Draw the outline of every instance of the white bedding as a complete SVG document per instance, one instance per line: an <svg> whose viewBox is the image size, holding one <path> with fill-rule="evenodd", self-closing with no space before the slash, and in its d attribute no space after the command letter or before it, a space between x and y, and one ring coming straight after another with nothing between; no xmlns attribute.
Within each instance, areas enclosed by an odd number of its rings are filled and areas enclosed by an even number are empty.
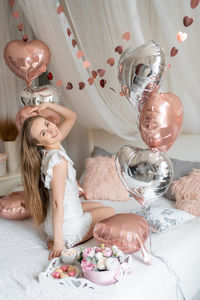
<svg viewBox="0 0 200 300"><path fill-rule="evenodd" d="M84 300L112 299L163 300L171 300L176 299L176 285L172 275L168 271L167 267L158 260L152 257L152 265L149 266L143 263L140 253L133 254L134 263L133 272L127 279L116 288L116 294L109 295L97 293L93 291L81 291L77 288L59 287L52 287L51 285L47 288L39 284L38 277L39 273L45 270L48 264L48 250L46 250L46 240L41 227L37 228L33 223L32 219L28 219L20 221L7 220L0 218L0 236L1 240L0 253L0 264L1 268L0 287L0 299L19 300L28 299L51 299L55 300L64 299ZM152 250L158 255L168 260L171 264L178 275L182 284L182 288L187 300L191 300L197 293L200 288L200 257L199 253L200 245L200 218L196 218L165 233L152 234ZM101 201L106 205L110 205L115 207L117 213L130 212L133 208L140 207L136 200L132 199L128 202ZM164 198L158 200L158 206L166 207L170 207L174 204ZM95 240L90 240L83 245L95 245ZM147 241L147 249L149 247Z"/></svg>

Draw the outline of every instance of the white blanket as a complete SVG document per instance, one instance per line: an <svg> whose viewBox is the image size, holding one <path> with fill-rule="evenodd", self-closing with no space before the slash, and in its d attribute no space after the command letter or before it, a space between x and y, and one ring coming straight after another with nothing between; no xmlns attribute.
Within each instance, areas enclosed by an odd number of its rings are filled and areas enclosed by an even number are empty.
<svg viewBox="0 0 200 300"><path fill-rule="evenodd" d="M113 299L160 300L171 300L176 299L176 284L172 274L168 271L167 266L152 256L152 266L144 264L140 253L133 254L134 264L133 269L133 273L130 275L116 287L116 294L108 295L76 288L59 287L45 287L39 283L38 278L39 273L45 270L49 263L48 258L49 251L46 248L46 239L41 227L39 228L34 225L32 219L20 220L22 221L7 220L0 218L0 236L1 240L0 253L0 264L1 268L0 287L0 299L17 300L30 299L51 299L55 300L64 299L84 300ZM199 253L200 245L200 218L196 218L165 233L152 233L152 250L158 255L168 260L176 272L180 279L182 288L187 300L191 300L200 288L200 257ZM129 212L134 208L140 207L136 200L132 199L128 202L123 202L101 201L106 205L110 205L115 207L117 213ZM171 207L173 203L163 198L157 203L163 207ZM84 244L84 246L95 245L95 241L92 239ZM147 248L149 248L148 241Z"/></svg>

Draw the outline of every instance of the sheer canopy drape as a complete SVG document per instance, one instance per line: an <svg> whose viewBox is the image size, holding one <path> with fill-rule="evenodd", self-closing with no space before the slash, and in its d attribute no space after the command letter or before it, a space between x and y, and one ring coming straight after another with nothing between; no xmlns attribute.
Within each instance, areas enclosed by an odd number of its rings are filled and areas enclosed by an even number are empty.
<svg viewBox="0 0 200 300"><path fill-rule="evenodd" d="M164 48L171 67L166 73L165 79L159 91L170 91L178 95L183 102L185 113L183 132L200 132L200 122L198 122L198 113L200 109L198 82L200 61L198 59L199 42L197 38L200 27L199 12L199 6L193 11L190 6L190 1L172 0L165 1L155 0L83 0L73 0L61 1L62 6L65 2L66 15L65 25L63 26L61 14L57 14L55 0L19 0L32 26L36 36L48 44L52 53L50 68L54 73L56 79L62 79L64 85L69 81L73 83L74 88L68 92L63 85L61 89L64 103L68 104L78 112L79 122L88 127L102 128L125 138L132 139L137 129L135 113L125 98L119 95L120 88L117 77L117 63L120 55L113 50L119 45L126 47L136 47L149 40L153 40ZM80 48L85 53L85 59L90 61L92 65L88 70L83 68L82 59L78 60L76 56L78 48L72 47L71 40L67 35L65 26L69 27L69 22L72 26L72 30ZM94 86L89 86L87 81L92 71L100 68L106 69L105 77L107 84L104 89L100 87L99 80L95 80ZM182 45L175 39L178 31L188 32L188 38ZM183 19L185 15L193 17L194 21L190 27L183 27ZM131 32L131 40L127 42L122 39L122 34L127 31ZM173 46L179 49L179 53L174 57L170 58L170 51ZM111 68L106 62L109 57L115 57L115 65ZM82 90L77 89L80 81L86 82L86 87ZM114 88L118 93L113 92L109 87Z"/></svg>
<svg viewBox="0 0 200 300"><path fill-rule="evenodd" d="M53 73L54 78L52 84L56 85L57 80L62 80L63 85L58 88L63 104L74 110L78 113L78 124L73 131L72 143L68 147L73 149L72 159L75 152L81 161L87 152L85 138L87 133L85 128L97 128L106 130L128 140L134 140L138 132L136 113L124 96L119 95L120 85L117 79L119 54L115 52L115 48L121 44L124 48L131 47L135 48L152 39L166 51L167 62L172 67L167 70L160 91L176 93L181 99L184 107L184 119L182 131L186 133L200 133L199 115L200 109L199 73L200 63L198 55L200 43L198 37L200 26L200 5L193 10L190 6L190 1L172 0L60 0L60 4L64 7L64 13L58 14L57 9L59 1L51 0L16 0L15 3L20 5L33 30L36 39L40 39L49 45L52 55L48 70ZM1 58L1 93L1 115L9 114L15 116L18 104L13 105L10 99L15 98L21 87L25 85L23 81L10 72ZM15 31L15 35L10 34L13 29L10 23L10 11L8 15L8 4L1 0L1 10L6 11L1 16L1 44L5 45L10 40L18 38L19 34ZM92 76L91 71L105 68L105 74L106 86L102 88L99 82L101 78L96 78L93 85L89 86L88 79ZM78 48L84 52L84 59L91 62L91 67L84 69L82 59L77 58ZM186 32L189 36L185 42L179 43L176 38L178 31ZM184 16L192 17L194 21L192 25L184 28L183 21ZM170 58L170 49L175 46L179 51L176 56ZM124 40L121 36L126 32L130 32L132 38L128 41ZM115 64L111 67L106 61L112 56L115 60ZM66 89L67 82L71 82L74 87L70 90ZM85 83L84 89L80 90L78 85L79 81ZM78 46L72 47L72 39L76 40ZM69 38L67 28L71 28L72 34ZM1 57L3 56L3 47L1 47Z"/></svg>
<svg viewBox="0 0 200 300"><path fill-rule="evenodd" d="M0 75L0 94L1 92L0 101L0 120L8 118L8 119L15 120L16 114L18 110L18 102L17 100L19 92L25 85L25 82L13 74L8 68L4 60L3 55L6 44L12 40L21 39L22 33L18 30L17 25L21 22L24 28L30 39L33 39L33 34L29 23L17 3L15 5L15 10L18 10L19 14L18 21L12 17L13 9L9 4L9 1L0 1L0 15L1 13L0 22ZM0 153L5 152L2 141L0 139Z"/></svg>

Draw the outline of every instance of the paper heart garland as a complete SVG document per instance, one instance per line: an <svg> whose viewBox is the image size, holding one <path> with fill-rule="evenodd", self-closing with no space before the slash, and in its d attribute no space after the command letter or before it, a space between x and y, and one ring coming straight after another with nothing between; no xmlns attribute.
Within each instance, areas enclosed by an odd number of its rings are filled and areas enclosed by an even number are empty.
<svg viewBox="0 0 200 300"><path fill-rule="evenodd" d="M190 17L186 16L183 18L183 23L185 27L186 27L190 26L193 22L193 18L188 18Z"/></svg>
<svg viewBox="0 0 200 300"><path fill-rule="evenodd" d="M105 74L105 70L103 69L98 69L97 72L100 77L103 77Z"/></svg>
<svg viewBox="0 0 200 300"><path fill-rule="evenodd" d="M68 82L66 88L67 90L71 90L73 88L73 84L70 82Z"/></svg>
<svg viewBox="0 0 200 300"><path fill-rule="evenodd" d="M115 62L114 58L110 58L107 60L107 64L110 64L108 65L113 66Z"/></svg>
<svg viewBox="0 0 200 300"><path fill-rule="evenodd" d="M170 53L171 57L175 56L178 52L178 49L174 47L172 48Z"/></svg>
<svg viewBox="0 0 200 300"><path fill-rule="evenodd" d="M95 80L97 76L97 72L96 71L92 71L92 75Z"/></svg>
<svg viewBox="0 0 200 300"><path fill-rule="evenodd" d="M115 52L119 53L117 54L122 54L123 52L123 47L122 46L118 46L115 48Z"/></svg>
<svg viewBox="0 0 200 300"><path fill-rule="evenodd" d="M182 42L186 40L187 38L187 33L184 33L180 31L180 32L177 33L177 40L180 42Z"/></svg>
<svg viewBox="0 0 200 300"><path fill-rule="evenodd" d="M190 5L192 9L196 8L199 4L200 0L191 0Z"/></svg>
<svg viewBox="0 0 200 300"><path fill-rule="evenodd" d="M123 34L122 38L128 41L130 38L130 32L127 32Z"/></svg>

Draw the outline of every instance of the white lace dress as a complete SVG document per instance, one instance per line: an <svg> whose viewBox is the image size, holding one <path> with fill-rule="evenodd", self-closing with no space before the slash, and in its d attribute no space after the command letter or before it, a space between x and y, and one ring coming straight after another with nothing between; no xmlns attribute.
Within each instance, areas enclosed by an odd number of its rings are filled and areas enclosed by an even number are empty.
<svg viewBox="0 0 200 300"><path fill-rule="evenodd" d="M81 241L87 234L90 228L92 222L92 218L89 212L83 214L81 203L79 198L78 187L76 179L76 170L74 169L72 160L68 157L63 147L61 145L61 150L56 149L47 151L48 150L43 150L43 154L41 168L41 172L42 180L46 188L49 189L49 204L46 218L44 224L45 232L49 238L53 239L52 206L52 202L51 183L53 171L53 167L58 165L62 162L64 157L68 162L68 174L65 181L64 206L63 233L63 238L65 242L66 247L69 248Z"/></svg>

